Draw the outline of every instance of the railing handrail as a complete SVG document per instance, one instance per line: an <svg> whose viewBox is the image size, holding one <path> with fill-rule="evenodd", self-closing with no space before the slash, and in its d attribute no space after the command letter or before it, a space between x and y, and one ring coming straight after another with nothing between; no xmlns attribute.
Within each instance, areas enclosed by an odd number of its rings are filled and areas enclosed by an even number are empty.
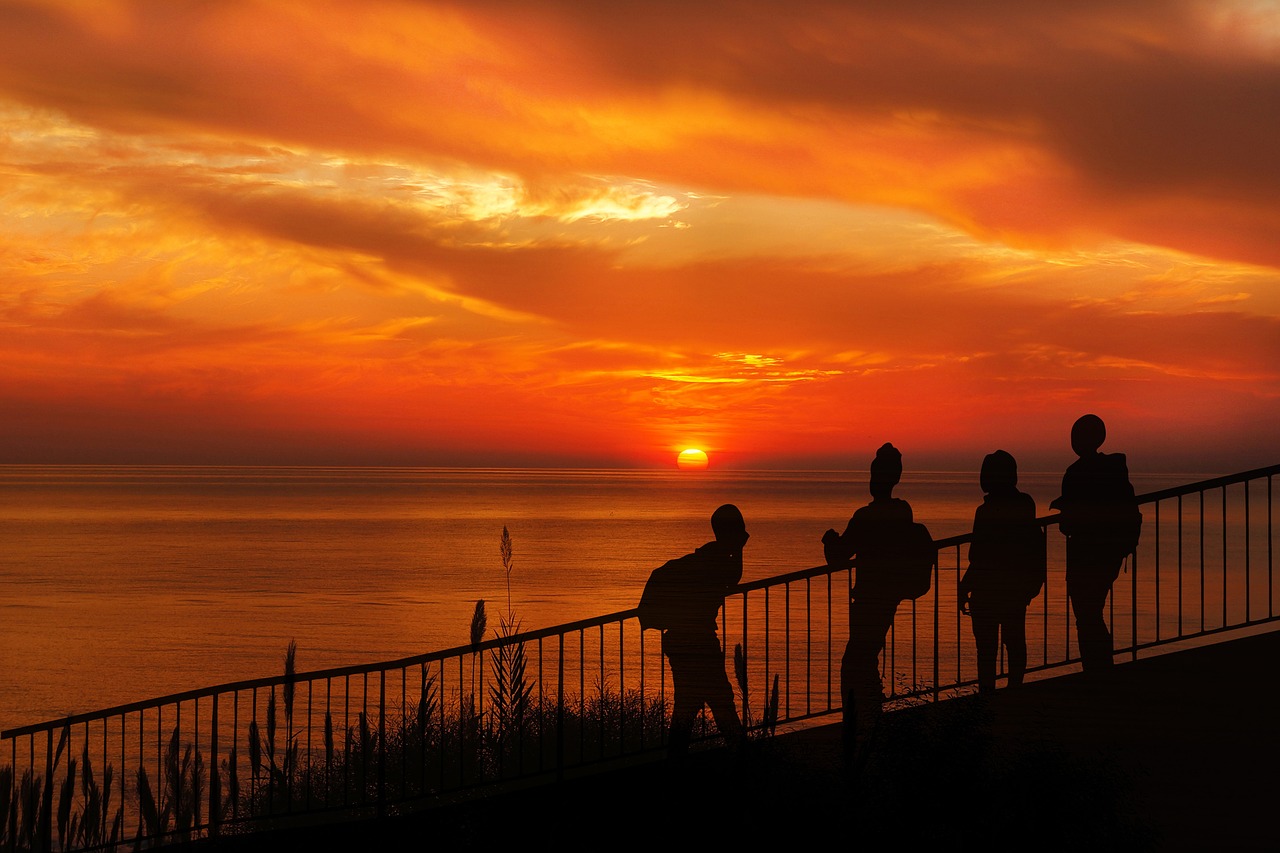
<svg viewBox="0 0 1280 853"><path fill-rule="evenodd" d="M468 654L476 654L515 643L526 643L636 618L637 608L629 609L484 641L375 663L355 664L297 673L291 679L281 673L193 689L0 731L0 738L12 738L44 731L51 731L157 707L195 700L237 691L273 687L291 681L295 683L356 676L427 664ZM1280 474L1278 464L1137 495L1140 505ZM739 584L731 594L738 594L847 570L852 562L836 566L819 566ZM972 532L934 540L937 550L972 542ZM1053 513L1036 519L1037 523L1045 527L1058 523L1061 514Z"/></svg>

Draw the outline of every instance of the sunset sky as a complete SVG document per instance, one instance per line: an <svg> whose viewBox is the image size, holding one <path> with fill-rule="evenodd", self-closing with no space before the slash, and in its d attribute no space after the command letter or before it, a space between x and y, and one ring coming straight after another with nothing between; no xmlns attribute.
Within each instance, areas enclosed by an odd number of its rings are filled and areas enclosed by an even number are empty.
<svg viewBox="0 0 1280 853"><path fill-rule="evenodd" d="M1072 420L1097 412L1134 467L1224 472L1280 462L1280 3L1233 0L1134 2L636 2L15 2L0 0L0 462L109 462L671 466L683 447L706 449L714 467L863 466L880 442L893 440L909 465L968 465L999 446L1032 464L1061 460Z"/></svg>

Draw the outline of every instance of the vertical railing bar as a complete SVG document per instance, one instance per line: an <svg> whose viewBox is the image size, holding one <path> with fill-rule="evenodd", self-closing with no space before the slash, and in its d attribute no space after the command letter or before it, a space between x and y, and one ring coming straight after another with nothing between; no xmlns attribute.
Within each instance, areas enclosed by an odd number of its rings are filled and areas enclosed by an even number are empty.
<svg viewBox="0 0 1280 853"><path fill-rule="evenodd" d="M182 703L179 701L175 703L175 732L178 736L179 748L181 747L181 711ZM182 801L182 785L177 785L175 795L175 815L180 812Z"/></svg>
<svg viewBox="0 0 1280 853"><path fill-rule="evenodd" d="M1245 624L1249 624L1251 620L1251 538L1249 481L1245 480L1243 484L1244 494L1244 534L1245 586Z"/></svg>
<svg viewBox="0 0 1280 853"><path fill-rule="evenodd" d="M1138 629L1138 559L1136 545L1133 552L1126 557L1130 562L1131 604L1131 638L1132 642L1131 659L1137 661L1139 652ZM1113 618L1112 623L1112 628L1114 636L1114 591L1111 597ZM1158 534L1157 535L1157 555L1159 547Z"/></svg>
<svg viewBox="0 0 1280 853"><path fill-rule="evenodd" d="M162 743L163 735L162 706L157 706L156 755L156 777L155 788L161 784L162 775L163 747Z"/></svg>
<svg viewBox="0 0 1280 853"><path fill-rule="evenodd" d="M102 740L103 755L101 768L104 775L108 762L108 754L109 718L103 717L101 721L103 729L103 742ZM124 778L122 766L120 779L121 781L121 790L123 790L123 782ZM120 801L123 802L123 796Z"/></svg>
<svg viewBox="0 0 1280 853"><path fill-rule="evenodd" d="M328 743L326 743L326 759L324 781L324 806L327 810L330 805L330 790L332 786L332 768L330 759ZM326 730L332 739L332 677L326 677L326 684L325 710L326 714ZM345 731L343 737L345 743Z"/></svg>
<svg viewBox="0 0 1280 853"><path fill-rule="evenodd" d="M220 797L221 780L218 770L218 732L219 724L218 717L219 693L213 692L211 699L211 738L210 749L211 755L209 772L211 781L209 793L209 816L210 836L216 838L218 834L221 808ZM121 780L125 778L122 771Z"/></svg>
<svg viewBox="0 0 1280 853"><path fill-rule="evenodd" d="M962 629L962 615L958 606L955 611L956 661L956 683L962 681L961 639ZM957 585L958 585L961 572L960 568L961 564L961 546L958 544L954 546L955 550Z"/></svg>
<svg viewBox="0 0 1280 853"><path fill-rule="evenodd" d="M1070 649L1070 607L1069 584L1064 573L1064 595L1063 599L1064 615L1064 663L1068 663L1073 660Z"/></svg>
<svg viewBox="0 0 1280 853"><path fill-rule="evenodd" d="M54 736L54 728L46 729L46 766L45 783L42 794L41 837L40 841L41 849L46 853L52 849L53 819L52 796L54 784L53 766Z"/></svg>
<svg viewBox="0 0 1280 853"><path fill-rule="evenodd" d="M445 660L441 659L439 664L440 684L438 691L439 727L439 745L438 749L439 759L439 787L442 792L446 789L445 731L446 721L445 703L447 680ZM463 684L460 678L457 690L459 698L459 712L456 718L461 719L461 697Z"/></svg>
<svg viewBox="0 0 1280 853"><path fill-rule="evenodd" d="M236 690L233 694L233 726L232 737L233 751L239 739L238 723L239 715L239 695L240 691ZM239 797L234 797L232 804L232 815L233 821L238 819ZM239 762L237 760L236 765L237 774Z"/></svg>
<svg viewBox="0 0 1280 853"><path fill-rule="evenodd" d="M1177 583L1178 587L1177 600L1177 637L1182 638L1184 634L1183 621L1183 611L1184 607L1183 598L1184 589L1183 566L1183 497L1180 493L1177 497Z"/></svg>
<svg viewBox="0 0 1280 853"><path fill-rule="evenodd" d="M826 626L826 709L831 710L832 661L833 641L832 630L833 624L832 593L832 573L827 573L825 577L827 587L826 594L827 613ZM766 680L766 690L770 689Z"/></svg>
<svg viewBox="0 0 1280 853"><path fill-rule="evenodd" d="M1222 582L1222 628L1227 627L1227 488L1224 484L1221 488L1222 522Z"/></svg>
<svg viewBox="0 0 1280 853"><path fill-rule="evenodd" d="M558 636L557 709L557 751L556 772L558 781L563 781L565 768L565 740L564 736L565 716L564 685L564 675L565 659L564 648L566 636L561 632Z"/></svg>
<svg viewBox="0 0 1280 853"><path fill-rule="evenodd" d="M1268 514L1267 518L1268 564L1268 617L1274 616L1273 551L1274 536L1273 521L1272 488L1272 475L1267 474L1267 498Z"/></svg>
<svg viewBox="0 0 1280 853"><path fill-rule="evenodd" d="M544 662L544 638L540 636L537 641L538 657L538 771L542 772L545 768L545 685ZM640 694L643 698L643 687ZM643 642L643 633L640 638Z"/></svg>
<svg viewBox="0 0 1280 853"><path fill-rule="evenodd" d="M897 696L896 668L896 623L897 609L895 608L894 617L891 622L889 634L890 639L889 650L883 662L877 661L882 664L881 680L885 679L885 669L889 677L890 687L890 696Z"/></svg>
<svg viewBox="0 0 1280 853"><path fill-rule="evenodd" d="M784 671L786 683L785 698L786 713L781 715L786 719L790 720L791 685L792 681L791 674L791 668L790 593L791 582L784 583Z"/></svg>
<svg viewBox="0 0 1280 853"><path fill-rule="evenodd" d="M408 720L407 707L407 667L401 667L402 690L400 716L401 765L400 797L403 801L407 796L407 778L408 774L407 767Z"/></svg>
<svg viewBox="0 0 1280 853"><path fill-rule="evenodd" d="M386 753L386 731L385 727L386 713L386 669L379 671L379 732L378 753L377 807L379 819L386 816L386 793L385 789L386 775L385 759ZM367 673L366 675L366 696L367 694Z"/></svg>
<svg viewBox="0 0 1280 853"><path fill-rule="evenodd" d="M343 808L349 807L350 802L349 798L350 774L350 738L348 734L350 729L349 713L350 709L350 674L344 676L344 712L342 732L343 746Z"/></svg>
<svg viewBox="0 0 1280 853"><path fill-rule="evenodd" d="M579 629L578 633L579 637L579 716L580 722L578 727L579 731L579 762L585 762L585 735L586 725L585 702L585 629Z"/></svg>
<svg viewBox="0 0 1280 853"><path fill-rule="evenodd" d="M638 642L640 663L639 676L641 711L639 734L640 750L644 751L646 747L646 729L648 702L646 682L647 660L645 647L646 641L644 628L640 625Z"/></svg>
<svg viewBox="0 0 1280 853"><path fill-rule="evenodd" d="M770 628L770 621L771 614L770 597L771 587L765 587L764 590L764 631L765 681L766 685L771 685Z"/></svg>
<svg viewBox="0 0 1280 853"><path fill-rule="evenodd" d="M658 656L660 681L659 688L660 699L664 712L664 720L669 711L666 701L666 694L667 672L665 657L661 650L661 645ZM665 725L659 735L659 742L664 745L668 743L668 734Z"/></svg>
<svg viewBox="0 0 1280 853"><path fill-rule="evenodd" d="M200 751L199 737L200 727L200 704L198 696L193 699L194 734L192 739L197 756ZM197 835L200 827L194 819L194 814L198 806L198 800L192 804L193 808L193 817L192 826Z"/></svg>
<svg viewBox="0 0 1280 853"><path fill-rule="evenodd" d="M121 722L121 768L119 777L121 781L121 807L125 805L126 801L123 795L124 787L124 782L127 778L126 745L127 734L126 730L127 720L127 714L123 712L120 716ZM129 825L127 817L122 825Z"/></svg>
<svg viewBox="0 0 1280 853"><path fill-rule="evenodd" d="M812 702L811 698L812 690L812 601L811 578L805 578L806 589L805 591L806 609L806 671L805 694L805 712L807 716L812 713Z"/></svg>
<svg viewBox="0 0 1280 853"><path fill-rule="evenodd" d="M474 711L474 693L468 697L471 707L464 708L463 690L466 686L464 663L465 654L458 654L459 682L458 687L459 703L458 726L457 736L458 744L458 765L459 787L465 787L465 733L470 724L467 719ZM474 651L473 653L473 679L474 677ZM443 775L443 757L442 759L442 779Z"/></svg>
<svg viewBox="0 0 1280 853"><path fill-rule="evenodd" d="M1155 505L1155 549L1154 566L1155 612L1155 642L1159 642L1161 638L1160 625L1160 576L1161 554L1161 501L1156 500ZM1136 589L1136 576L1132 579ZM1133 642L1137 643L1136 633Z"/></svg>
<svg viewBox="0 0 1280 853"><path fill-rule="evenodd" d="M598 714L599 722L598 728L599 736L599 758L605 758L605 687L605 635L604 624L600 624L599 629L599 666L598 670L599 696L600 705Z"/></svg>
<svg viewBox="0 0 1280 853"><path fill-rule="evenodd" d="M1206 566L1205 561L1205 494L1204 490L1199 490L1198 494L1199 500L1199 534L1198 538L1199 560L1200 602L1199 606L1200 614L1200 633L1204 633L1205 629L1206 608L1205 594L1206 596L1205 583Z"/></svg>
<svg viewBox="0 0 1280 853"><path fill-rule="evenodd" d="M749 642L748 627L748 602L749 594L745 591L742 595L742 620L741 641L744 666L749 670L749 665L751 645ZM749 693L750 679L748 674L747 684L742 686L744 692L744 701L748 701L747 697ZM744 727L747 720L743 720ZM764 700L767 702L767 695Z"/></svg>
<svg viewBox="0 0 1280 853"><path fill-rule="evenodd" d="M305 806L305 811L310 811L312 794L314 761L313 756L313 741L312 737L314 725L313 718L313 702L314 680L308 678L307 685L307 764Z"/></svg>
<svg viewBox="0 0 1280 853"><path fill-rule="evenodd" d="M912 673L910 689L908 691L908 695L914 693L918 684L917 653L917 622L918 618L917 603L916 599L911 599L911 626L912 630L911 639L911 659Z"/></svg>
<svg viewBox="0 0 1280 853"><path fill-rule="evenodd" d="M933 641L934 647L933 664L933 693L934 703L940 700L940 603L941 599L940 580L940 568L936 550L933 569L934 569L934 610ZM957 653L959 647L957 643Z"/></svg>
<svg viewBox="0 0 1280 853"><path fill-rule="evenodd" d="M625 639L624 620L619 620L618 624L619 640L618 652L619 680L619 755L625 755L627 751L625 738L626 716Z"/></svg>
<svg viewBox="0 0 1280 853"><path fill-rule="evenodd" d="M428 794L427 774L428 770L428 731L431 721L426 713L429 707L426 703L426 687L429 664L424 661L419 665L419 698L415 718L423 720L418 734L419 744L419 764L417 777L419 784L419 794L424 797Z"/></svg>

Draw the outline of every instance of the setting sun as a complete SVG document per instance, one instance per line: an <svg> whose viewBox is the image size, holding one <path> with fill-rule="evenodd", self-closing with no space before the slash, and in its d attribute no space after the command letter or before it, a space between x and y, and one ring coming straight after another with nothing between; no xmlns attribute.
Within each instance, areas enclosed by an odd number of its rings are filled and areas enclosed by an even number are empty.
<svg viewBox="0 0 1280 853"><path fill-rule="evenodd" d="M678 456L677 461L678 467L683 470L704 469L708 467L708 456L704 451L694 448L684 449Z"/></svg>

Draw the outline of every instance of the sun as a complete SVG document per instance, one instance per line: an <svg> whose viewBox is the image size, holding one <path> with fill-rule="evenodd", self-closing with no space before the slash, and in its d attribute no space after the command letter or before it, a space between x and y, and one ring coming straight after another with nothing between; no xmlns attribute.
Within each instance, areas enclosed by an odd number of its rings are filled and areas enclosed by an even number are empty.
<svg viewBox="0 0 1280 853"><path fill-rule="evenodd" d="M680 469L685 470L699 470L708 468L708 455L703 451L696 448L688 448L679 453L677 459L677 464Z"/></svg>

